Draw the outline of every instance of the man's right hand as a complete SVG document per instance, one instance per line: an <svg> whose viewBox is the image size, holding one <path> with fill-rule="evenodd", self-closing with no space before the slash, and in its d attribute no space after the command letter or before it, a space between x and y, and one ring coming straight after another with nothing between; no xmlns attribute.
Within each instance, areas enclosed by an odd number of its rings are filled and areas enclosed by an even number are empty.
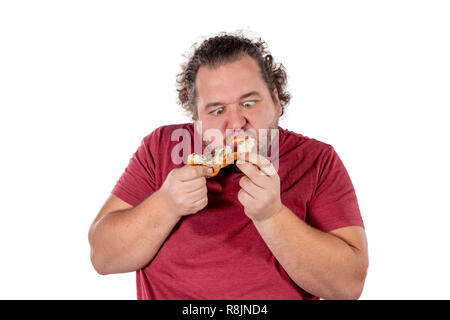
<svg viewBox="0 0 450 320"><path fill-rule="evenodd" d="M186 165L182 167L173 169L168 175L165 181L159 190L168 206L169 211L179 217L193 214L204 208L208 204L206 181L205 176L212 173L212 169L205 166L192 166Z"/></svg>

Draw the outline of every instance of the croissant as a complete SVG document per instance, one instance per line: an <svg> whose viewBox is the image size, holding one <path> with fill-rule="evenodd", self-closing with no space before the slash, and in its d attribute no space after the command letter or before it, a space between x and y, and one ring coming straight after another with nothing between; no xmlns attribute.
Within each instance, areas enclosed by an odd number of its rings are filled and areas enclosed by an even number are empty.
<svg viewBox="0 0 450 320"><path fill-rule="evenodd" d="M255 140L250 137L243 138L239 137L235 137L232 141L233 145L237 145L237 149L235 153L230 146L213 150L213 152L203 155L193 153L188 156L187 161L187 165L201 165L210 167L214 170L211 174L206 176L206 178L210 178L216 176L221 169L233 163L238 158L240 153L251 152L255 144Z"/></svg>

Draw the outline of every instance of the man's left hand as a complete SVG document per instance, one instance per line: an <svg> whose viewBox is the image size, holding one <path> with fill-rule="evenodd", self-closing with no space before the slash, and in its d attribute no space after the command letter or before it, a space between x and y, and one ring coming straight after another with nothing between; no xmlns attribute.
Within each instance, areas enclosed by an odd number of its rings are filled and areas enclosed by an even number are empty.
<svg viewBox="0 0 450 320"><path fill-rule="evenodd" d="M280 179L274 167L268 159L256 153L244 153L236 163L237 167L245 174L239 181L241 189L238 194L238 200L243 205L245 213L252 221L262 221L272 217L281 210L282 206L280 195Z"/></svg>

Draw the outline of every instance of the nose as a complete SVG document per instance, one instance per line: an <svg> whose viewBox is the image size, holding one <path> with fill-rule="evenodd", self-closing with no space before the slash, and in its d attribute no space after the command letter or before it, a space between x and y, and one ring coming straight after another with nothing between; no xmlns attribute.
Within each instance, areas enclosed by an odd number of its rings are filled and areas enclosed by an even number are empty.
<svg viewBox="0 0 450 320"><path fill-rule="evenodd" d="M243 129L247 123L247 119L246 118L243 110L236 104L235 104L229 107L228 117L227 119L228 121L228 126L226 127L236 130Z"/></svg>

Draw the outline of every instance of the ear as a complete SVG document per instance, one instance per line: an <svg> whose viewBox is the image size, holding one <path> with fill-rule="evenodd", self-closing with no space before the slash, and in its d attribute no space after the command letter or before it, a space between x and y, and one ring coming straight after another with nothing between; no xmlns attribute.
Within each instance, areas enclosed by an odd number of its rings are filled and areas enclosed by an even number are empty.
<svg viewBox="0 0 450 320"><path fill-rule="evenodd" d="M277 88L275 88L273 92L274 93L275 101L275 107L279 115L281 115L282 111L282 109L278 94Z"/></svg>

